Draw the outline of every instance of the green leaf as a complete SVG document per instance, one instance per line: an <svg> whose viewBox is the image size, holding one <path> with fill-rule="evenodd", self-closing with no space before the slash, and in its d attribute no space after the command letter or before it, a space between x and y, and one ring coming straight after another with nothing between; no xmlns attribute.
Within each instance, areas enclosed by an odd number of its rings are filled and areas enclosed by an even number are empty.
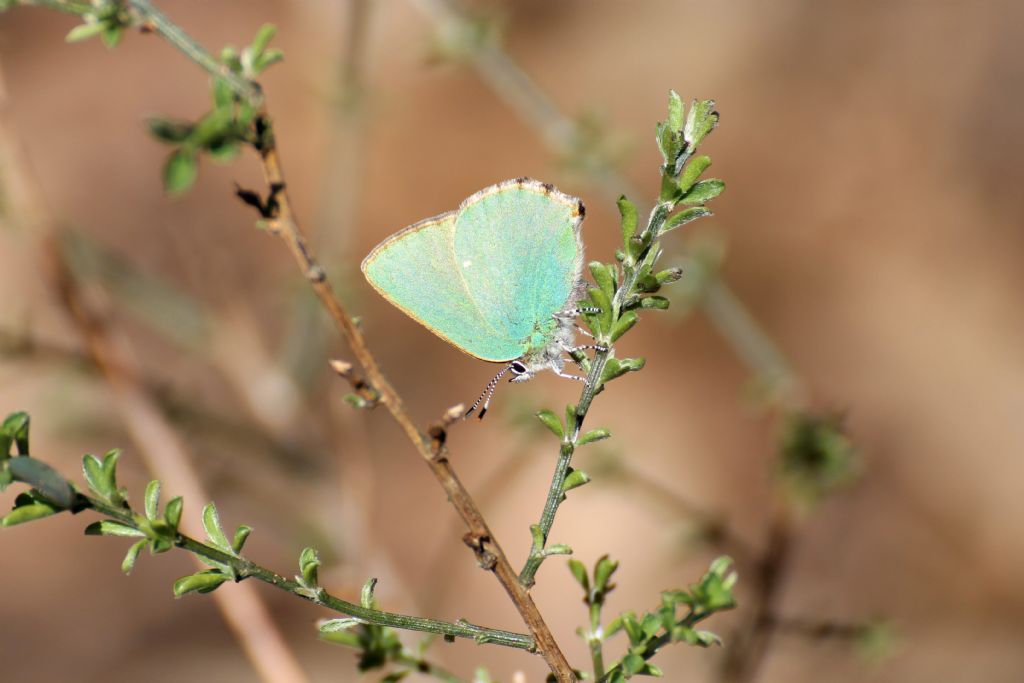
<svg viewBox="0 0 1024 683"><path fill-rule="evenodd" d="M147 537L144 532L134 527L119 521L113 520L101 520L88 525L85 530L85 535L108 536L133 537Z"/></svg>
<svg viewBox="0 0 1024 683"><path fill-rule="evenodd" d="M253 69L258 74L262 72L272 65L281 61L285 58L282 50L275 48L270 48L261 55L253 60Z"/></svg>
<svg viewBox="0 0 1024 683"><path fill-rule="evenodd" d="M557 416L552 411L544 409L536 413L537 418L559 439L563 439L565 434L562 424Z"/></svg>
<svg viewBox="0 0 1024 683"><path fill-rule="evenodd" d="M65 42L72 43L80 42L101 34L105 28L103 24L99 22L92 22L78 25L71 29L65 37Z"/></svg>
<svg viewBox="0 0 1024 683"><path fill-rule="evenodd" d="M664 310L670 307L670 301L666 298L661 296L654 295L643 297L639 302L639 307L645 309L655 309Z"/></svg>
<svg viewBox="0 0 1024 683"><path fill-rule="evenodd" d="M589 269L595 281L598 285L609 301L614 297L616 287L615 280L615 269L611 266L597 261L589 263Z"/></svg>
<svg viewBox="0 0 1024 683"><path fill-rule="evenodd" d="M354 617L343 617L324 621L319 626L319 633L335 633L348 630L366 623L364 621Z"/></svg>
<svg viewBox="0 0 1024 683"><path fill-rule="evenodd" d="M141 551L148 541L143 539L138 541L130 547L122 562L121 567L122 572L129 575L133 569L139 555Z"/></svg>
<svg viewBox="0 0 1024 683"><path fill-rule="evenodd" d="M571 555L573 551L571 547L566 544L553 544L546 547L542 552L543 556L547 557L559 555Z"/></svg>
<svg viewBox="0 0 1024 683"><path fill-rule="evenodd" d="M165 507L164 516L168 525L176 532L179 526L182 513L183 504L183 500L181 496L177 496L169 501Z"/></svg>
<svg viewBox="0 0 1024 683"><path fill-rule="evenodd" d="M691 149L697 146L717 125L720 116L714 110L715 100L703 100L692 102L682 134L683 138L689 145Z"/></svg>
<svg viewBox="0 0 1024 683"><path fill-rule="evenodd" d="M600 321L601 329L605 331L609 330L611 326L612 310L611 298L601 288L590 288L589 295L591 300L595 306L601 309L600 313L596 314L596 318Z"/></svg>
<svg viewBox="0 0 1024 683"><path fill-rule="evenodd" d="M589 580L586 569L583 563L575 559L568 559L568 566L575 579L580 585L588 596L590 591Z"/></svg>
<svg viewBox="0 0 1024 683"><path fill-rule="evenodd" d="M9 527L43 518L57 513L59 510L44 502L37 502L19 506L0 520L0 526Z"/></svg>
<svg viewBox="0 0 1024 683"><path fill-rule="evenodd" d="M683 274L683 270L678 267L673 267L659 272L654 276L659 285L670 284L679 280L680 280Z"/></svg>
<svg viewBox="0 0 1024 683"><path fill-rule="evenodd" d="M232 553L232 549L222 528L218 513L214 503L210 502L204 508L202 514L203 524L209 539L216 547L228 553Z"/></svg>
<svg viewBox="0 0 1024 683"><path fill-rule="evenodd" d="M304 587L312 589L318 587L318 568L320 565L320 560L317 552L314 548L306 547L300 552L299 564L301 576L297 578Z"/></svg>
<svg viewBox="0 0 1024 683"><path fill-rule="evenodd" d="M106 24L100 34L100 36L102 41L107 48L112 49L116 47L120 42L123 36L123 30L122 26Z"/></svg>
<svg viewBox="0 0 1024 683"><path fill-rule="evenodd" d="M705 155L701 155L693 158L686 166L679 178L678 183L678 187L683 194L688 192L701 175L711 164L711 158Z"/></svg>
<svg viewBox="0 0 1024 683"><path fill-rule="evenodd" d="M232 548L236 555L240 554L248 537L252 533L252 528L246 525L240 525L236 530L232 542Z"/></svg>
<svg viewBox="0 0 1024 683"><path fill-rule="evenodd" d="M594 588L595 592L603 595L614 589L615 585L610 583L611 578L619 566L619 562L615 560L611 560L608 555L604 555L598 559L595 565L594 574Z"/></svg>
<svg viewBox="0 0 1024 683"><path fill-rule="evenodd" d="M69 482L60 474L46 463L27 456L13 457L7 461L7 466L14 479L28 484L36 490L46 502L51 504L58 509L66 509L71 507L75 494Z"/></svg>
<svg viewBox="0 0 1024 683"><path fill-rule="evenodd" d="M567 404L565 411L565 427L567 433L574 433L576 428L577 415L576 414L577 406L573 404Z"/></svg>
<svg viewBox="0 0 1024 683"><path fill-rule="evenodd" d="M681 131L684 123L683 114L683 103L680 97L676 91L670 90L669 94L668 115L666 122L669 129L677 132Z"/></svg>
<svg viewBox="0 0 1024 683"><path fill-rule="evenodd" d="M165 191L172 195L179 195L187 191L195 182L198 172L198 162L197 155L192 150L179 149L170 156L164 166L163 177Z"/></svg>
<svg viewBox="0 0 1024 683"><path fill-rule="evenodd" d="M643 368L645 361L643 358L630 359L616 359L612 358L607 361L602 373L600 383L603 384L629 372L637 371Z"/></svg>
<svg viewBox="0 0 1024 683"><path fill-rule="evenodd" d="M214 142L208 147L207 151L211 158L220 163L226 163L235 159L241 151L241 146L236 142L228 140Z"/></svg>
<svg viewBox="0 0 1024 683"><path fill-rule="evenodd" d="M626 311L621 314L619 318L612 327L609 335L610 341L614 343L635 325L638 320L637 314L633 311Z"/></svg>
<svg viewBox="0 0 1024 683"><path fill-rule="evenodd" d="M679 200L680 203L689 204L703 204L718 196L725 188L724 182L719 179L709 179L695 183Z"/></svg>
<svg viewBox="0 0 1024 683"><path fill-rule="evenodd" d="M179 144L185 142L191 135L195 128L195 126L192 122L161 117L150 117L146 121L150 133L157 139L162 142L170 144Z"/></svg>
<svg viewBox="0 0 1024 683"><path fill-rule="evenodd" d="M588 474L581 470L572 470L566 477L563 482L562 489L563 493L574 489L589 483L591 480Z"/></svg>
<svg viewBox="0 0 1024 683"><path fill-rule="evenodd" d="M214 78L212 82L212 94L214 102L217 108L223 108L229 106L235 102L235 93L227 81L222 78Z"/></svg>
<svg viewBox="0 0 1024 683"><path fill-rule="evenodd" d="M0 444L0 458L9 455L10 446L12 442L16 445L18 455L29 455L29 439L30 417L27 412L15 412L7 416L0 427L0 434L5 438Z"/></svg>
<svg viewBox="0 0 1024 683"><path fill-rule="evenodd" d="M83 471L84 477L88 486L91 491L104 500L108 499L111 492L103 468L102 462L97 458L90 454L86 454L83 458Z"/></svg>
<svg viewBox="0 0 1024 683"><path fill-rule="evenodd" d="M378 580L377 578L369 578L364 584L361 591L360 603L364 608L373 609L375 605L374 596L374 590Z"/></svg>
<svg viewBox="0 0 1024 683"><path fill-rule="evenodd" d="M660 193L659 194L659 201L671 204L678 202L682 194L675 176L671 173L666 172L662 176Z"/></svg>
<svg viewBox="0 0 1024 683"><path fill-rule="evenodd" d="M691 207L683 210L675 214L668 219L661 230L661 235L669 231L703 217L712 215L711 211L703 207Z"/></svg>
<svg viewBox="0 0 1024 683"><path fill-rule="evenodd" d="M205 593L211 592L231 578L218 570L211 569L202 571L179 579L173 584L173 593L175 597L180 597L192 592Z"/></svg>
<svg viewBox="0 0 1024 683"><path fill-rule="evenodd" d="M146 486L144 497L144 508L146 517L151 521L155 521L158 517L159 513L159 500L161 488L161 483L157 480L153 480Z"/></svg>
<svg viewBox="0 0 1024 683"><path fill-rule="evenodd" d="M250 46L250 48L254 56L259 56L264 52L275 35L276 35L277 29L275 25L268 23L264 23L258 31L253 41Z"/></svg>
<svg viewBox="0 0 1024 683"><path fill-rule="evenodd" d="M637 208L625 195L621 195L617 201L617 203L621 218L621 225L624 249L627 254L630 250L630 244L631 240L635 234L638 222L638 212Z"/></svg>
<svg viewBox="0 0 1024 683"><path fill-rule="evenodd" d="M577 445L580 446L584 445L609 438L611 434L609 430L605 428L598 428L585 432L577 441Z"/></svg>

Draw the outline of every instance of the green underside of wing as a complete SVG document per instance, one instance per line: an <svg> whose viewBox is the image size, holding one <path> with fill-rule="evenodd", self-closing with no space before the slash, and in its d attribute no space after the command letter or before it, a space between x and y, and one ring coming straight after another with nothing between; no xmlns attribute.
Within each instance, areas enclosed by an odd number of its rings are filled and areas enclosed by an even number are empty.
<svg viewBox="0 0 1024 683"><path fill-rule="evenodd" d="M452 246L455 221L453 213L433 222L428 222L392 237L371 254L363 265L364 273L371 284L395 305L436 334L468 353L484 360L503 361L516 359L527 350L521 339L510 337L493 328L474 302L456 268Z"/></svg>

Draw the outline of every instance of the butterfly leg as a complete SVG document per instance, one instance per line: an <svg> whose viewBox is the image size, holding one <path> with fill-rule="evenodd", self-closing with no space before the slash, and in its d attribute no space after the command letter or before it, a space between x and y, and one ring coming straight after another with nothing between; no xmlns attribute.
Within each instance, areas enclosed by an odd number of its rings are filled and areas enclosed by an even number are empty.
<svg viewBox="0 0 1024 683"><path fill-rule="evenodd" d="M585 384L589 383L585 377L562 372L561 370L553 369L556 375L563 378L575 380L583 382Z"/></svg>

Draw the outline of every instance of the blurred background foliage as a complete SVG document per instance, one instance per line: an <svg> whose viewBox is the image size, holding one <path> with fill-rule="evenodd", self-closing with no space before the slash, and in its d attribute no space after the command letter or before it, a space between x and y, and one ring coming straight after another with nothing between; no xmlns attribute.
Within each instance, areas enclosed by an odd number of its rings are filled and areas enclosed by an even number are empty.
<svg viewBox="0 0 1024 683"><path fill-rule="evenodd" d="M512 176L536 176L585 199L588 255L607 261L618 243L617 172L647 201L655 192L659 159L651 139L668 90L717 100L723 124L704 146L729 188L710 218L668 241L664 264L685 266L667 315L651 315L623 343L622 355L644 355L648 369L623 379L593 407L592 424L611 428L614 438L581 452L578 462L595 480L563 506L553 535L589 567L605 552L621 561L607 613L646 607L657 589L686 585L723 549L738 558L740 608L714 624L726 648L665 650L657 662L672 680L857 681L1020 681L1024 675L1019 486L1024 374L1021 253L1021 45L1024 7L1008 1L954 2L496 2L467 3L465 22L439 21L437 2L264 1L206 4L167 0L161 7L206 46L243 45L269 20L287 57L263 78L293 198L331 276L356 313L388 375L421 423L478 394L493 369L456 352L374 295L355 268L371 246L404 225L451 208L478 188ZM112 52L99 41L64 44L75 18L29 7L0 15L0 264L0 413L26 409L34 415L33 450L67 473L76 471L81 453L125 447L120 476L135 491L150 479L43 273L39 233L59 226L65 258L142 369L142 382L182 434L226 522L257 527L246 549L268 566L291 567L300 547L316 544L324 558L321 582L353 596L367 575L381 578L375 597L388 609L514 627L519 621L503 595L461 546L461 529L437 486L385 414L351 410L324 359L346 355L283 249L253 229L251 211L232 198L233 184L259 186L259 167L249 155L223 166L202 161L194 190L168 200L160 180L168 149L146 133L148 115L196 118L208 108L208 78L158 39L129 33ZM0 659L10 680L107 680L114 665L124 680L251 680L252 673L208 599L173 600L169 586L191 566L175 553L141 563L127 579L117 569L124 548L81 536L80 525L49 521L3 532ZM524 558L555 455L532 411L572 401L579 387L544 376L500 392L486 421L459 426L449 437L453 460L511 556ZM316 680L358 680L350 653L317 643L309 606L266 593L271 609ZM587 646L571 634L588 619L570 573L553 560L542 568L534 594L571 661L586 662ZM768 335L752 344L728 344L700 310L719 271ZM438 642L434 656L464 676L482 661L500 681L524 667L530 681L543 679L543 664L512 651ZM516 81L499 48L570 118L560 123L542 107L523 119Z"/></svg>

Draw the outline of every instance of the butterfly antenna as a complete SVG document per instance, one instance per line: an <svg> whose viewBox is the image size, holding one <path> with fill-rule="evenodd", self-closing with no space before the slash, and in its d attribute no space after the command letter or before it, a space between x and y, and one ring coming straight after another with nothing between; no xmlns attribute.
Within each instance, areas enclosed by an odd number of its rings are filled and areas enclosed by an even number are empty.
<svg viewBox="0 0 1024 683"><path fill-rule="evenodd" d="M490 380L481 394L478 398L465 414L467 418L482 404L482 408L477 417L482 420L488 409L490 401L501 378L511 369L511 365L503 368L495 377Z"/></svg>

